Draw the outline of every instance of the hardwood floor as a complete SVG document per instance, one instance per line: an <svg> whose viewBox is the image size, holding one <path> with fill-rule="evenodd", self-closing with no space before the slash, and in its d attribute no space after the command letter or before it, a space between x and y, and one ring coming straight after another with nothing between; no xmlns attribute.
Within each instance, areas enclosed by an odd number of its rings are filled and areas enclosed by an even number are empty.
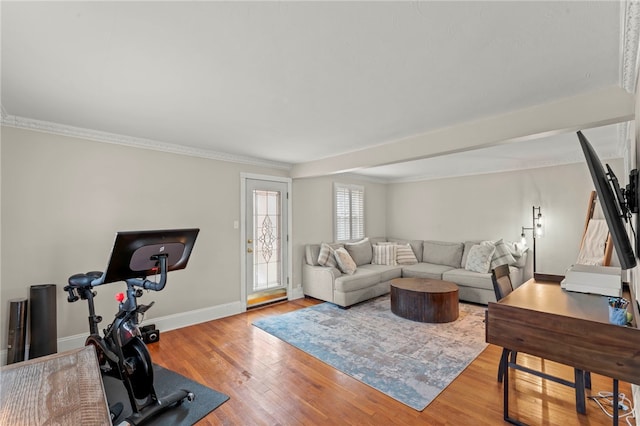
<svg viewBox="0 0 640 426"><path fill-rule="evenodd" d="M419 412L402 404L251 325L253 321L264 316L277 315L319 303L315 299L306 298L264 307L241 314L177 330L162 333L160 342L148 345L153 361L230 396L230 400L204 418L198 425L436 425L502 425L502 385L496 381L497 367L502 349L491 345L423 411ZM608 425L612 423L591 400L587 400L587 415L576 414L573 389L516 371L510 373L512 393L511 413L530 425ZM519 362L572 380L572 368L519 353ZM612 383L610 379L593 374L593 395L600 391L611 391ZM621 382L621 391L631 396L630 385Z"/></svg>

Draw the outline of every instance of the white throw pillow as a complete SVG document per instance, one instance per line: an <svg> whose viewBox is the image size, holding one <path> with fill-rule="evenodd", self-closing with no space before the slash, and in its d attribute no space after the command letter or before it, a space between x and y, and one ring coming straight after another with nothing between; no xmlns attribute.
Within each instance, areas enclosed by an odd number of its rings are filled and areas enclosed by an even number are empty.
<svg viewBox="0 0 640 426"><path fill-rule="evenodd" d="M396 248L396 258L397 264L404 265L412 265L418 263L417 259L410 244L399 244Z"/></svg>
<svg viewBox="0 0 640 426"><path fill-rule="evenodd" d="M372 264L383 265L389 265L393 266L397 265L396 260L396 244L377 244L373 246L373 253Z"/></svg>
<svg viewBox="0 0 640 426"><path fill-rule="evenodd" d="M480 245L475 245L471 248L467 257L465 268L467 270L480 273L488 273L491 264L491 260L495 250L495 246L491 245L486 245L478 244Z"/></svg>
<svg viewBox="0 0 640 426"><path fill-rule="evenodd" d="M351 257L348 251L344 248L338 248L333 252L339 268L342 272L346 274L351 275L355 273L357 267L355 262Z"/></svg>
<svg viewBox="0 0 640 426"><path fill-rule="evenodd" d="M526 254L529 248L525 244L518 242L508 242L507 245L511 253L515 260L515 264L511 265L519 268L524 268L526 264L526 258L525 254Z"/></svg>

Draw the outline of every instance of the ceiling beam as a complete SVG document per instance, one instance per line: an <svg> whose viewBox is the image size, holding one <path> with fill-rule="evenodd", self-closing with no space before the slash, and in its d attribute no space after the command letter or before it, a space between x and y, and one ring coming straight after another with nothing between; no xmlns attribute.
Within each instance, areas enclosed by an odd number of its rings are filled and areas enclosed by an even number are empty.
<svg viewBox="0 0 640 426"><path fill-rule="evenodd" d="M293 178L304 178L356 171L367 168L392 164L483 148L500 144L539 138L546 136L634 120L634 96L616 85L600 90L476 121L459 124L369 148L322 159L294 165L289 176Z"/></svg>

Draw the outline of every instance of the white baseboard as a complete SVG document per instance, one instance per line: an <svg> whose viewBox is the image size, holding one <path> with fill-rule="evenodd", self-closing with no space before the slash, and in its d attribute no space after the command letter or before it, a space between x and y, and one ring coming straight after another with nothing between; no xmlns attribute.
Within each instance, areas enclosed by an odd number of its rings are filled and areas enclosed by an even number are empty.
<svg viewBox="0 0 640 426"><path fill-rule="evenodd" d="M292 288L290 298L289 296L289 300L293 300L297 299L304 298L304 294L303 292L302 285L301 284L300 286Z"/></svg>
<svg viewBox="0 0 640 426"><path fill-rule="evenodd" d="M226 304L181 313L150 319L141 324L155 324L156 328L161 331L168 331L234 315L245 311L244 306L241 302L234 302ZM58 353L84 346L88 333L84 333L75 335L59 338L57 342ZM7 349L0 351L0 365L6 365L7 359ZM28 355L28 345L24 354Z"/></svg>

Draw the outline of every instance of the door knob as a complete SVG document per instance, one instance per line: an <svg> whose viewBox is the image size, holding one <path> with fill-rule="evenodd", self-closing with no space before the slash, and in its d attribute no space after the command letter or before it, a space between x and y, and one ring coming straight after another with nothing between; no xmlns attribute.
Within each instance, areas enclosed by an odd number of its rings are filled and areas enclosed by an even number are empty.
<svg viewBox="0 0 640 426"><path fill-rule="evenodd" d="M250 253L254 252L253 251L252 248L247 248L247 252Z"/></svg>
<svg viewBox="0 0 640 426"><path fill-rule="evenodd" d="M253 240L252 242L252 239L248 239L247 242L248 244L252 244Z"/></svg>

